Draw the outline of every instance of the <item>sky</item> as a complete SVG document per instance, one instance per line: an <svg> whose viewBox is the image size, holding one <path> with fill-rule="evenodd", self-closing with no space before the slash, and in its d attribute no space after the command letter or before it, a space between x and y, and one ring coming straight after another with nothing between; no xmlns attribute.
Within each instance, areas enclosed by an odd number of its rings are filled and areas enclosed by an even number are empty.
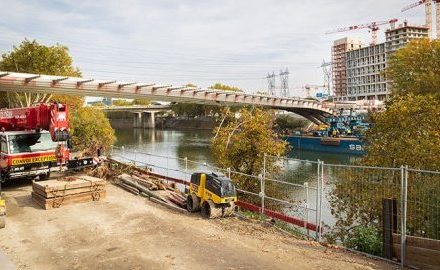
<svg viewBox="0 0 440 270"><path fill-rule="evenodd" d="M346 36L363 39L367 44L372 39L367 29L330 35L324 34L328 31L347 26L396 18L402 23L405 19L414 24L424 24L424 7L418 7L401 14L401 8L416 0L365 0L361 1L347 0L332 1L328 0L302 1L290 0L267 1L263 0L128 0L124 1L108 0L73 1L61 0L0 0L0 53L8 52L25 38L37 40L45 45L62 44L68 47L74 60L74 65L80 68L85 78L106 79L178 85L190 83L205 87L218 83L237 86L249 93L268 90L266 76L269 71L279 74L281 70L289 69L289 87L291 96L304 96L303 86L307 84L323 85L324 76L320 66L323 60L330 61L332 41ZM384 40L384 33L379 31L379 41ZM280 78L276 77L276 87L280 88Z"/></svg>

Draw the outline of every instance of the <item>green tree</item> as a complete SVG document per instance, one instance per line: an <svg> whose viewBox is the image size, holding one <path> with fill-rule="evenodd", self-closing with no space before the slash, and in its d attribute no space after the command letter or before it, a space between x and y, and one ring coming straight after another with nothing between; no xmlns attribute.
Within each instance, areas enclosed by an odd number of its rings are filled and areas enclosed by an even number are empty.
<svg viewBox="0 0 440 270"><path fill-rule="evenodd" d="M14 46L11 52L3 54L0 63L0 70L4 71L52 75L80 77L81 73L78 68L73 67L73 61L69 53L68 48L59 44L52 46L47 46L40 44L35 40L29 40L25 39L19 46ZM53 96L49 94L29 93L8 93L2 92L0 95L0 105L3 107L22 107L29 106L34 103L54 101L62 101L68 104L76 106L84 102L83 97L72 97L66 98L62 96Z"/></svg>
<svg viewBox="0 0 440 270"><path fill-rule="evenodd" d="M243 91L239 88L234 86L225 85L220 83L215 83L215 84L209 87L209 89L214 89L226 91L241 92Z"/></svg>
<svg viewBox="0 0 440 270"><path fill-rule="evenodd" d="M73 114L70 120L70 124L72 132L72 143L75 150L85 150L91 154L95 154L98 148L108 149L116 140L113 130L108 119L102 110L92 107L81 107Z"/></svg>
<svg viewBox="0 0 440 270"><path fill-rule="evenodd" d="M147 99L134 99L132 102L133 105L150 105L151 103L151 101Z"/></svg>
<svg viewBox="0 0 440 270"><path fill-rule="evenodd" d="M239 111L240 116L237 120L230 111L230 121L225 125L220 125L215 131L215 135L212 141L212 149L216 164L222 168L231 168L231 170L249 175L258 175L263 172L264 154L276 156L285 154L288 148L288 144L279 138L277 134L273 131L273 117L271 113L258 109L251 110L244 108ZM258 193L260 190L258 181L237 175L233 178L242 189ZM267 159L265 166L267 174L274 173L280 168L273 159Z"/></svg>
<svg viewBox="0 0 440 270"><path fill-rule="evenodd" d="M112 104L115 106L128 106L132 105L132 102L128 101L124 99L115 99L117 100L113 100Z"/></svg>
<svg viewBox="0 0 440 270"><path fill-rule="evenodd" d="M101 111L91 108L84 108L84 97L29 93L2 93L0 95L0 102L2 107L18 107L29 106L34 103L45 102L59 102L69 105L69 114L72 138L75 150L91 150L94 155L96 149L101 146L105 148L112 144L115 139L114 132L110 125L108 120ZM3 54L0 63L0 70L4 71L66 76L80 77L81 73L79 69L73 66L73 60L69 53L68 48L59 44L52 46L46 46L41 44L34 40L32 41L25 39L20 45L14 46L11 52Z"/></svg>
<svg viewBox="0 0 440 270"><path fill-rule="evenodd" d="M410 93L419 94L429 93L440 94L440 40L416 39L391 55L386 72L387 77L392 81L392 87L394 94Z"/></svg>

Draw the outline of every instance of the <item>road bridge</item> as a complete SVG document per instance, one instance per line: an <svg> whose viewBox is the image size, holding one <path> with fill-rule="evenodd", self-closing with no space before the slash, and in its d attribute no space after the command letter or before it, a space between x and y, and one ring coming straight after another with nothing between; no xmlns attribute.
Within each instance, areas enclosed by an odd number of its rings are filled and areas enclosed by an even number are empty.
<svg viewBox="0 0 440 270"><path fill-rule="evenodd" d="M153 83L147 83L125 82L113 80L102 80L35 74L4 72L0 71L0 91L22 92L45 93L68 95L94 96L128 98L146 98L152 100L194 103L216 105L239 106L258 106L263 108L290 111L302 116L317 124L324 122L326 117L330 116L335 114L333 110L325 107L316 101L298 98L292 98L274 97L240 92L226 91L211 89L203 89L192 87L165 85L161 85Z"/></svg>
<svg viewBox="0 0 440 270"><path fill-rule="evenodd" d="M96 108L101 110L105 112L129 112L134 114L133 123L134 128L155 128L155 114L172 110L170 105L131 105L129 106L97 106Z"/></svg>

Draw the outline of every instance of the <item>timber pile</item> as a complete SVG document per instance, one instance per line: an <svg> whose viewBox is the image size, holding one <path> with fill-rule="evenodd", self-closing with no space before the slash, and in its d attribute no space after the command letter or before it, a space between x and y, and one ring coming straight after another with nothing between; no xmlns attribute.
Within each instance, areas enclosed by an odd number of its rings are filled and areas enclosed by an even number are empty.
<svg viewBox="0 0 440 270"><path fill-rule="evenodd" d="M45 209L59 208L60 206L68 204L102 200L106 195L106 189L105 191L106 180L84 175L72 176L54 180L41 181L37 182L34 181L32 185L32 200L38 205Z"/></svg>
<svg viewBox="0 0 440 270"><path fill-rule="evenodd" d="M141 195L146 197L155 202L177 211L182 212L186 212L186 197L181 191L177 189L174 183L170 184L166 183L164 180L157 177L140 172L134 171L132 175L126 174L125 173L118 176L116 184L126 190L136 195Z"/></svg>

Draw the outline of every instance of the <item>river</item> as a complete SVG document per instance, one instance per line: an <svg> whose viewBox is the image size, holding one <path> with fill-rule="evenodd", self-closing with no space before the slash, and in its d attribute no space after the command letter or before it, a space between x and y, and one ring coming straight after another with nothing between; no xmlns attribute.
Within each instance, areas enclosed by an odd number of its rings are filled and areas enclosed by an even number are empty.
<svg viewBox="0 0 440 270"><path fill-rule="evenodd" d="M136 161L137 165L146 165L153 166L154 171L171 177L184 178L188 180L191 173L196 170L214 170L206 165L209 164L214 164L214 159L210 149L210 141L213 135L212 131L200 130L187 131L177 130L167 130L117 129L116 134L117 138L116 149L124 148L124 151L119 150L115 150L117 154ZM308 160L312 162L292 160L282 163L285 169L281 180L288 181L291 183L302 185L307 182L311 188L309 191L301 187L297 188L287 185L272 185L278 189L274 192L288 201L304 202L308 201L308 205L312 209L316 207L316 190L312 189L317 186L317 170L316 161L320 160L326 163L333 164L350 164L359 159L359 157L340 154L312 152L297 152L293 151L287 156L294 159ZM334 220L330 212L330 207L327 199L323 199L323 207L322 220L327 224L333 224ZM304 218L306 212L304 211L298 214L298 210L287 210ZM330 191L327 186L323 186L325 195ZM267 189L271 188L269 180L266 185ZM315 221L314 217L307 217L308 220ZM185 162L184 157L192 162ZM314 215L315 212L309 212L309 215ZM147 156L145 153L153 154Z"/></svg>

